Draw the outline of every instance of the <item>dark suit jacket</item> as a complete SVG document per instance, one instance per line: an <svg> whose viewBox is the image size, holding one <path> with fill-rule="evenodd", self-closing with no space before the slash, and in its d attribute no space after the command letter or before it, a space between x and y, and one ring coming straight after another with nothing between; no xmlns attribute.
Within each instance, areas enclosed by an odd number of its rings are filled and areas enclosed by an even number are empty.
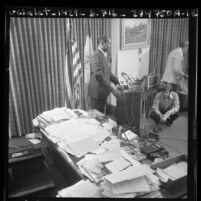
<svg viewBox="0 0 201 201"><path fill-rule="evenodd" d="M118 78L111 73L111 69L108 65L108 63L106 59L104 54L98 49L93 55L91 61L91 70L89 86L89 95L91 98L98 99L106 100L107 97L112 90L112 86L110 86L110 81L112 81L115 85L119 84Z"/></svg>

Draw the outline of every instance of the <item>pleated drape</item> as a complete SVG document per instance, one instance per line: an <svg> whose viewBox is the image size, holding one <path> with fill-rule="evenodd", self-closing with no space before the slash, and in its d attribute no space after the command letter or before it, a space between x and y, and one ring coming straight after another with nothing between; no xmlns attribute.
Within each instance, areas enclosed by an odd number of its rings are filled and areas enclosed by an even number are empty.
<svg viewBox="0 0 201 201"><path fill-rule="evenodd" d="M67 34L66 31L67 18L10 18L10 36L9 45L10 45L9 64L9 137L14 136L20 136L35 131L31 120L44 111L52 109L56 107L64 107L65 103L69 104L69 98L66 92L65 62ZM86 38L85 34L86 30L85 23L88 19L91 28L91 32L94 49L97 47L97 41L101 34L111 36L110 23L110 19L98 19L80 18L72 19L69 20L76 29L78 47L80 54L81 63L83 68L84 62L84 46Z"/></svg>
<svg viewBox="0 0 201 201"><path fill-rule="evenodd" d="M97 47L98 38L102 35L106 35L110 37L111 37L111 19L97 18L73 18L71 19L72 25L76 27L79 51L80 51L81 60L82 66L84 63L84 47L86 39L86 28L87 21L89 21L89 25L90 31L92 38L93 49L95 50Z"/></svg>
<svg viewBox="0 0 201 201"><path fill-rule="evenodd" d="M176 19L152 19L151 22L151 34L150 47L149 68L149 72L153 72L153 71L156 65L156 73L158 73L162 76L164 72L166 63L167 61L168 54L169 54L171 50L178 47L180 42L184 41L189 40L189 19L187 18L180 18ZM185 58L186 60L185 64L188 64L188 56L187 54ZM187 70L189 66L184 66L185 70Z"/></svg>
<svg viewBox="0 0 201 201"><path fill-rule="evenodd" d="M48 19L46 18L10 18L10 55L9 64L10 68L9 81L10 84L9 89L9 136L19 136L29 132L33 132L32 119L44 111L52 109L55 107L63 107L65 104L65 90L64 73L65 45L65 33L64 31L65 19L57 18L59 19L53 18Z"/></svg>

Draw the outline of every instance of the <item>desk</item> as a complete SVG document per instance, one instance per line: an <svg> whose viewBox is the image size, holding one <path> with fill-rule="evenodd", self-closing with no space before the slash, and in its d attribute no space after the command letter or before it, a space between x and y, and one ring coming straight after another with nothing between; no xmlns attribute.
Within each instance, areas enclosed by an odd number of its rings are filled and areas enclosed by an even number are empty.
<svg viewBox="0 0 201 201"><path fill-rule="evenodd" d="M72 183L73 182L78 181L82 179L86 179L86 178L81 172L77 166L76 163L84 157L78 158L70 154L65 152L65 153L60 149L59 145L52 142L47 136L47 134L45 130L41 128L40 130L43 137L46 142L50 145L52 153L52 155L54 159L55 165L62 173L65 177L67 179L69 179L69 172L73 173L70 175L73 179Z"/></svg>
<svg viewBox="0 0 201 201"><path fill-rule="evenodd" d="M41 128L40 130L44 139L48 142L52 149L57 159L57 166L62 172L66 177L66 179L73 177L73 181L72 185L76 182L82 179L85 180L86 178L79 169L76 163L83 158L78 158L70 154L62 152L58 144L53 143L47 136L47 134L45 130ZM172 195L165 191L164 192L161 188L162 194L165 197L180 197L186 194L186 192L181 192L178 194ZM68 171L69 170L71 171Z"/></svg>

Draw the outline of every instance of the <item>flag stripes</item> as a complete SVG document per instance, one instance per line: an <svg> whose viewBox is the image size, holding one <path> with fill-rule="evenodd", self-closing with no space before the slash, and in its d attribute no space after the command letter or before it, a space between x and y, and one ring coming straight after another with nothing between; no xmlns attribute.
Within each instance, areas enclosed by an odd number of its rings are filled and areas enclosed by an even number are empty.
<svg viewBox="0 0 201 201"><path fill-rule="evenodd" d="M72 57L73 63L72 61L73 75L73 82L74 98L74 107L77 108L81 106L82 90L82 85L81 87L82 79L82 68L81 64L80 57L77 46L77 42L75 39L72 43Z"/></svg>

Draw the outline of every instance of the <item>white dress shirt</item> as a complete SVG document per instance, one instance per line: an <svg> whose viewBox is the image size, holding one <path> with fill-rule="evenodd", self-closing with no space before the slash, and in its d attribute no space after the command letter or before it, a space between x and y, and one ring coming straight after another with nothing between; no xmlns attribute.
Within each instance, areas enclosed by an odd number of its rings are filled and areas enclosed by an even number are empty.
<svg viewBox="0 0 201 201"><path fill-rule="evenodd" d="M163 75L162 80L163 81L174 84L179 84L179 83L182 78L184 74L183 70L182 72L184 59L183 55L182 48L179 47L173 50L169 53L167 61L166 68Z"/></svg>

